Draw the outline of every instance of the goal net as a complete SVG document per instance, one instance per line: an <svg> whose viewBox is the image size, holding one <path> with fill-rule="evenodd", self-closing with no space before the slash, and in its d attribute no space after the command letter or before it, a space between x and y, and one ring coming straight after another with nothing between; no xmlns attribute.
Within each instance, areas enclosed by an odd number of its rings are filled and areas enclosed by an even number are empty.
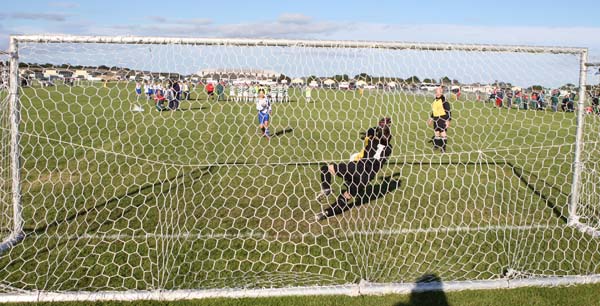
<svg viewBox="0 0 600 306"><path fill-rule="evenodd" d="M338 288L357 288L363 293L378 285L401 288L427 276L444 283L471 286L477 282L505 288L510 280L544 284L597 280L600 270L600 251L597 176L597 128L600 116L578 112L589 104L578 89L585 84L585 49L360 42L41 36L17 36L19 91L14 103L20 105L19 150L10 151L10 100L1 98L0 229L4 239L12 234L14 191L10 186L14 170L18 168L24 239L0 253L0 292L5 295L77 294L78 299L108 292L211 292L229 296L242 292L285 294L345 293ZM359 163L349 158L364 148L366 142L380 140L389 116L391 156L363 157L384 164L346 201L338 196L350 189L341 177L332 175L331 195L316 201L330 163L338 173ZM268 128L260 129L258 115L263 91L271 106ZM428 125L439 87L450 107ZM323 216L328 207L347 204L342 213ZM10 164L10 152L19 153L20 167ZM437 118L451 116L444 129Z"/></svg>
<svg viewBox="0 0 600 306"><path fill-rule="evenodd" d="M4 54L0 54L0 142L0 154L1 158L0 165L0 242L6 237L10 236L12 230L11 197L12 190L10 184L11 180L10 163L10 138L8 102L8 77L9 73L8 68L8 56Z"/></svg>

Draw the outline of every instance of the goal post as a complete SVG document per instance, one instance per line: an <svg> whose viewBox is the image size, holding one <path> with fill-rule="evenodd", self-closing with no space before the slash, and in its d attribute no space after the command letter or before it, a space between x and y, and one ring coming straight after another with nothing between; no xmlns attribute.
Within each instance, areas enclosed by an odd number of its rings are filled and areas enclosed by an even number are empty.
<svg viewBox="0 0 600 306"><path fill-rule="evenodd" d="M407 293L416 290L457 290L579 284L600 281L600 191L596 185L600 166L593 157L600 153L597 129L600 119L586 94L588 76L586 48L426 43L112 36L12 35L7 59L10 63L10 86L0 105L1 142L0 189L0 301L119 300L298 295ZM332 195L316 201L331 163L347 165L369 142L380 141L389 126L391 154L378 172L348 200L342 193L352 188L333 175ZM449 103L451 118L448 128L429 124L439 89ZM341 204L352 203L336 216L324 214Z"/></svg>
<svg viewBox="0 0 600 306"><path fill-rule="evenodd" d="M587 120L584 117L578 118L582 131L578 157L577 156L574 164L574 168L578 168L578 172L573 172L578 176L573 178L573 188L578 188L571 200L572 203L570 215L573 216L570 221L571 225L588 234L594 237L600 237L600 219L596 217L600 214L596 192L597 188L593 182L598 179L598 165L594 156L597 149L598 139L594 133L586 133L595 124L595 120ZM584 107L592 108L594 113L596 113L598 100L600 96L600 87L599 72L600 63L593 63L587 62L587 58L582 64L581 75L582 83L588 85L580 87L580 95L584 95L589 102L579 106ZM581 113L589 113L589 110Z"/></svg>
<svg viewBox="0 0 600 306"><path fill-rule="evenodd" d="M0 254L1 254L24 238L22 214L20 166L19 141L19 125L20 117L18 95L18 67L17 42L11 36L9 50L7 54L9 67L8 86L5 83L6 80L3 72L3 82L2 87L7 93L0 98L3 100L2 111L3 126L9 129L3 129L2 134L3 158L1 173L2 171L2 191L3 221L4 228L2 232L9 235L1 238L0 247ZM11 214L8 208L13 209ZM4 155L8 153L9 156Z"/></svg>

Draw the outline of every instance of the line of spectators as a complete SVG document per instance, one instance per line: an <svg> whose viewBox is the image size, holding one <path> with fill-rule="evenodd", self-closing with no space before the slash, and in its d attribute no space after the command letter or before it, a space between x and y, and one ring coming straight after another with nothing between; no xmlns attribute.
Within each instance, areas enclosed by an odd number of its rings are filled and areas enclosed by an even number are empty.
<svg viewBox="0 0 600 306"><path fill-rule="evenodd" d="M566 112L574 112L574 101L577 95L573 92L568 92L561 94L560 90L556 89L550 91L550 105L546 98L546 92L543 90L538 91L524 92L520 90L508 90L497 88L488 96L488 102L493 102L496 107L500 108L505 107L510 108L537 110L543 110L550 106L553 112L557 112L560 105L560 110Z"/></svg>

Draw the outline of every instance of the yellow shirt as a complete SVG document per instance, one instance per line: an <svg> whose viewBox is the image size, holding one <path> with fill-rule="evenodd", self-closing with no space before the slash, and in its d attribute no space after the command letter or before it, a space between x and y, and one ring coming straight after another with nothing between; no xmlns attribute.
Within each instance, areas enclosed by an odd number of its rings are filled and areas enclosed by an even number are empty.
<svg viewBox="0 0 600 306"><path fill-rule="evenodd" d="M444 108L443 104L443 100L440 98L436 98L434 102L432 104L432 113L433 117L441 117L446 115L446 111Z"/></svg>

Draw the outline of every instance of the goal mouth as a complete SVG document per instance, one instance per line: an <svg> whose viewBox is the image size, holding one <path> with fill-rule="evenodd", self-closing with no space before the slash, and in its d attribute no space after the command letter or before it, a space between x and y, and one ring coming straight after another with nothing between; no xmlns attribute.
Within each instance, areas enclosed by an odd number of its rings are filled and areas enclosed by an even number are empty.
<svg viewBox="0 0 600 306"><path fill-rule="evenodd" d="M38 35L12 36L11 55L6 58L11 87L0 91L0 229L5 247L0 247L0 289L9 294L75 294L76 298L128 295L161 297L191 292L253 295L310 292L379 292L385 288L407 288L423 275L436 274L445 285L471 284L504 287L515 281L553 284L586 275L600 275L597 252L599 224L595 170L597 116L584 116L587 50L579 48L371 42Z"/></svg>

